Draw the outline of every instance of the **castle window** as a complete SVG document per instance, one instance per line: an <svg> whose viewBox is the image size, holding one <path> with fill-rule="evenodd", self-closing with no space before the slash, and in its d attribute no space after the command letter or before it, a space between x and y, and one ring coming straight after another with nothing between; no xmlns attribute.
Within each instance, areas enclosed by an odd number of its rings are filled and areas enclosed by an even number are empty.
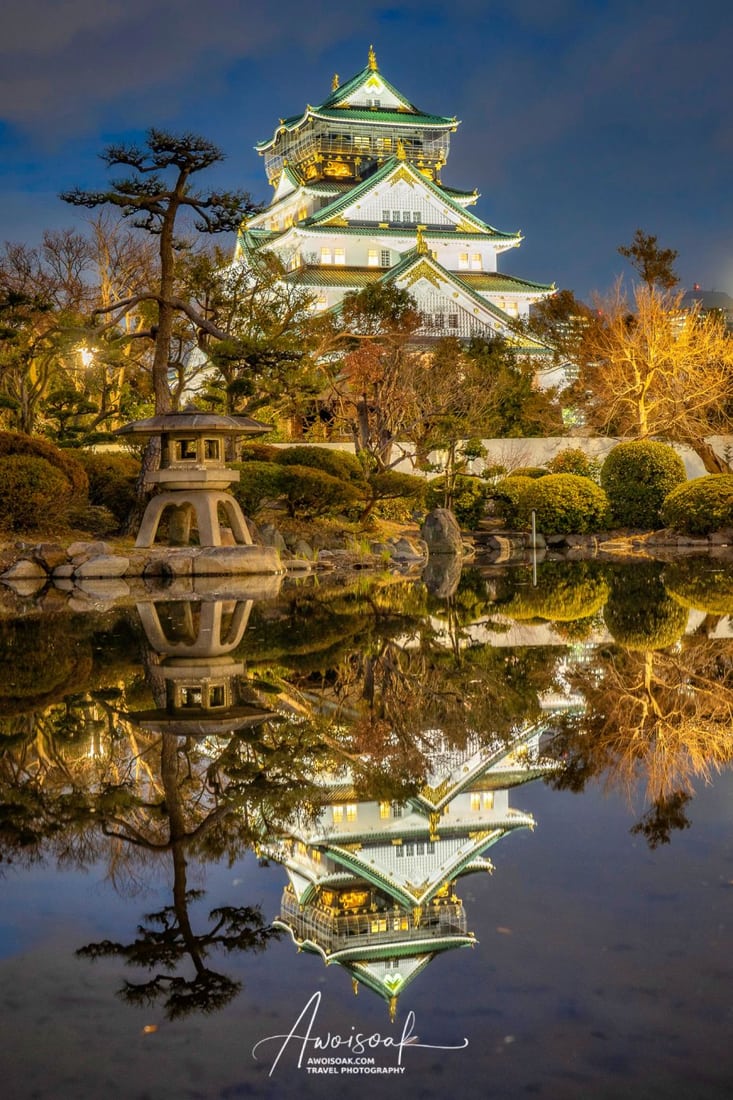
<svg viewBox="0 0 733 1100"><path fill-rule="evenodd" d="M412 217L413 222L418 223L420 222L420 216L419 212L413 210Z"/></svg>
<svg viewBox="0 0 733 1100"><path fill-rule="evenodd" d="M347 821L352 822L356 820L357 816L357 808L356 804L347 804L345 808L346 812L346 817Z"/></svg>
<svg viewBox="0 0 733 1100"><path fill-rule="evenodd" d="M332 806L332 815L334 823L341 823L343 820L343 806Z"/></svg>
<svg viewBox="0 0 733 1100"><path fill-rule="evenodd" d="M401 223L401 212L398 210L392 210L392 221L396 223Z"/></svg>
<svg viewBox="0 0 733 1100"><path fill-rule="evenodd" d="M494 803L494 792L485 792L483 796L483 803L484 809L493 809Z"/></svg>
<svg viewBox="0 0 733 1100"><path fill-rule="evenodd" d="M472 811L477 811L481 809L481 798L480 794L476 793L472 793L470 797L470 805Z"/></svg>
<svg viewBox="0 0 733 1100"><path fill-rule="evenodd" d="M389 267L391 264L391 251L388 249L381 249L381 267Z"/></svg>
<svg viewBox="0 0 733 1100"><path fill-rule="evenodd" d="M332 254L331 249L326 247L321 247L321 265L328 265L332 264Z"/></svg>
<svg viewBox="0 0 733 1100"><path fill-rule="evenodd" d="M450 314L448 319L449 327L454 328L459 328L459 320L457 314Z"/></svg>
<svg viewBox="0 0 733 1100"><path fill-rule="evenodd" d="M471 270L482 270L482 257L480 253L473 253L471 256Z"/></svg>
<svg viewBox="0 0 733 1100"><path fill-rule="evenodd" d="M345 253L345 248L334 248L333 261L334 265L344 266L346 262Z"/></svg>
<svg viewBox="0 0 733 1100"><path fill-rule="evenodd" d="M382 222L389 223L390 219L390 210L382 210Z"/></svg>
<svg viewBox="0 0 733 1100"><path fill-rule="evenodd" d="M380 802L379 807L380 819L389 819L390 815L391 807L389 802Z"/></svg>
<svg viewBox="0 0 733 1100"><path fill-rule="evenodd" d="M325 310L327 307L328 302L325 293L321 292L318 296L315 303L315 308L320 311Z"/></svg>
<svg viewBox="0 0 733 1100"><path fill-rule="evenodd" d="M459 253L459 270L468 270L469 264L468 253Z"/></svg>
<svg viewBox="0 0 733 1100"><path fill-rule="evenodd" d="M399 803L393 802L392 805L392 815L394 818L398 818L402 817L402 807Z"/></svg>
<svg viewBox="0 0 733 1100"><path fill-rule="evenodd" d="M410 211L402 211L402 219L404 223L409 223L413 220ZM414 219L416 221L418 219Z"/></svg>
<svg viewBox="0 0 733 1100"><path fill-rule="evenodd" d="M379 267L379 254L377 249L369 249L368 252L367 265L370 267Z"/></svg>

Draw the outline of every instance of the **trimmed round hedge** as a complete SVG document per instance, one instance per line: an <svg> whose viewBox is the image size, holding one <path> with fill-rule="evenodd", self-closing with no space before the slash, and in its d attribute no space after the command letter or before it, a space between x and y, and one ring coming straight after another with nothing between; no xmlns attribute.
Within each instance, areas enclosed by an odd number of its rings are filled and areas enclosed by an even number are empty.
<svg viewBox="0 0 733 1100"><path fill-rule="evenodd" d="M455 477L452 511L460 527L465 530L473 530L486 513L486 505L490 491L485 481L479 478L461 474ZM439 476L428 483L425 499L425 507L429 511L437 507L443 507L445 479Z"/></svg>
<svg viewBox="0 0 733 1100"><path fill-rule="evenodd" d="M527 494L535 481L531 477L519 475L511 475L499 481L489 492L495 503L495 509L503 521L509 529L521 529L527 525L529 512L525 505Z"/></svg>
<svg viewBox="0 0 733 1100"><path fill-rule="evenodd" d="M518 620L539 619L557 622L573 622L590 618L600 612L606 602L610 590L608 582L600 569L592 562L564 562L560 564L547 562L540 567L536 586L524 585L517 589L509 601L501 607L502 613Z"/></svg>
<svg viewBox="0 0 733 1100"><path fill-rule="evenodd" d="M67 450L61 450L49 441L36 436L27 435L23 433L0 431L0 458L15 455L31 456L43 459L62 472L70 487L72 495L75 501L86 499L88 488L88 480L84 467L77 459L76 452L72 453Z"/></svg>
<svg viewBox="0 0 733 1100"><path fill-rule="evenodd" d="M595 482L599 479L600 463L596 460L590 459L584 451L579 448L565 448L557 453L548 464L548 471L553 474L564 473L572 474L589 478Z"/></svg>
<svg viewBox="0 0 733 1100"><path fill-rule="evenodd" d="M688 622L688 610L668 593L662 581L658 563L639 562L632 570L626 570L613 578L610 595L604 610L604 621L615 642L629 649L644 651L666 648L676 643L684 633Z"/></svg>
<svg viewBox="0 0 733 1100"><path fill-rule="evenodd" d="M733 527L733 474L721 474L700 477L674 488L664 500L661 510L661 518L664 525L680 533L695 536L703 536L727 527Z"/></svg>
<svg viewBox="0 0 733 1100"><path fill-rule="evenodd" d="M662 504L669 493L687 480L684 462L672 447L656 441L641 440L619 444L608 455L601 470L600 480L609 500L612 522L625 527L657 528L662 524L661 512Z"/></svg>
<svg viewBox="0 0 733 1100"><path fill-rule="evenodd" d="M0 528L15 531L31 531L59 524L65 521L72 498L72 487L62 471L44 459L30 454L12 454L0 458Z"/></svg>
<svg viewBox="0 0 733 1100"><path fill-rule="evenodd" d="M531 482L522 501L522 506L528 516L535 510L537 530L545 534L579 534L592 532L605 528L608 518L608 500L604 491L588 478L572 474L552 474Z"/></svg>
<svg viewBox="0 0 733 1100"><path fill-rule="evenodd" d="M239 471L239 481L232 484L230 490L240 505L245 515L254 516L267 502L279 499L285 493L286 473L285 467L273 462L250 460L241 463L233 463L232 468Z"/></svg>
<svg viewBox="0 0 733 1100"><path fill-rule="evenodd" d="M366 479L364 469L356 456L347 451L311 446L294 446L283 449L278 449L273 461L286 466L311 467L343 481L359 483L364 483Z"/></svg>
<svg viewBox="0 0 733 1100"><path fill-rule="evenodd" d="M663 577L665 588L682 606L699 610L716 615L733 615L733 577L728 569L721 566L711 568L711 564L707 559L703 560L693 558L672 562L665 567Z"/></svg>
<svg viewBox="0 0 733 1100"><path fill-rule="evenodd" d="M89 503L95 506L100 506L108 509L119 523L123 523L136 504L136 485L140 470L140 461L129 453L78 451L77 459L85 469L89 484Z"/></svg>

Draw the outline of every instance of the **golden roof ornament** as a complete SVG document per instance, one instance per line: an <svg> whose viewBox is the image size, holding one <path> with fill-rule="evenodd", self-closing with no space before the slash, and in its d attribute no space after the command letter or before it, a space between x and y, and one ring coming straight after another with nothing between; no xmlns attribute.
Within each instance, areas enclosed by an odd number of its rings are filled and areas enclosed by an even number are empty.
<svg viewBox="0 0 733 1100"><path fill-rule="evenodd" d="M420 255L425 255L429 253L429 249L423 233L423 227L418 225L416 236L416 252Z"/></svg>
<svg viewBox="0 0 733 1100"><path fill-rule="evenodd" d="M406 154L405 146L403 140L398 138L396 144L396 154L395 152L396 159L403 161L407 159Z"/></svg>
<svg viewBox="0 0 733 1100"><path fill-rule="evenodd" d="M331 90L334 91L338 89L340 85L339 73L334 73L332 80L331 86Z"/></svg>
<svg viewBox="0 0 733 1100"><path fill-rule="evenodd" d="M397 1010L397 996L391 996L389 1002L389 1012L390 1022L393 1023L395 1022Z"/></svg>
<svg viewBox="0 0 733 1100"><path fill-rule="evenodd" d="M369 48L368 59L368 68L372 71L378 71L378 68L376 54L372 44Z"/></svg>

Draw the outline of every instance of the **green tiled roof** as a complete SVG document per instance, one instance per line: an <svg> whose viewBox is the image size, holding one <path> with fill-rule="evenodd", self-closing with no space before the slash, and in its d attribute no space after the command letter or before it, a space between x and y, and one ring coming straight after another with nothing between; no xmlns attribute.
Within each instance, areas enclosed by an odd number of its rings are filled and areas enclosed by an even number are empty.
<svg viewBox="0 0 733 1100"><path fill-rule="evenodd" d="M334 90L320 106L318 109L335 107L369 81L374 76L374 70L367 66L354 76ZM401 102L408 111L417 112L417 108L398 91L380 72L379 78L384 86Z"/></svg>
<svg viewBox="0 0 733 1100"><path fill-rule="evenodd" d="M346 107L339 109L312 109L312 116L330 121L369 122L377 121L402 126L410 127L453 128L458 124L454 119L433 115L380 108L353 108Z"/></svg>
<svg viewBox="0 0 733 1100"><path fill-rule="evenodd" d="M303 223L305 225L319 225L337 216L353 202L361 198L377 185L386 179L396 170L407 170L417 183L424 187L460 216L462 222L476 226L478 236L508 239L517 239L519 234L499 231L488 225L464 208L442 188L424 175L407 160L401 160L392 155L376 172L325 207ZM470 237L474 234L462 234Z"/></svg>
<svg viewBox="0 0 733 1100"><path fill-rule="evenodd" d="M378 268L360 268L308 266L289 272L287 276L288 281L307 286L338 287L344 286L361 288L370 285L378 280L384 273L384 269Z"/></svg>
<svg viewBox="0 0 733 1100"><path fill-rule="evenodd" d="M319 106L308 106L303 112L283 119L271 138L258 142L254 147L262 152L276 141L277 131L283 127L289 131L298 128L311 117L318 117L329 121L344 120L351 122L380 122L411 127L455 128L459 123L457 119L423 113L401 93L379 72L379 80L402 104L404 110L355 108L340 104L375 75L373 70L368 66L331 92Z"/></svg>
<svg viewBox="0 0 733 1100"><path fill-rule="evenodd" d="M527 280L507 274L496 272L475 272L461 271L460 276L461 280L477 291L486 291L499 293L506 292L513 292L552 291L555 284L543 284Z"/></svg>

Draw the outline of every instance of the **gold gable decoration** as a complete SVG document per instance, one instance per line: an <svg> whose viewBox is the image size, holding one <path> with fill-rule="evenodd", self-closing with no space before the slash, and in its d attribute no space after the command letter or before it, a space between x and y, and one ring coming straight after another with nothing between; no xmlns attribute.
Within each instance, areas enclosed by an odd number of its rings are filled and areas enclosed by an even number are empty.
<svg viewBox="0 0 733 1100"><path fill-rule="evenodd" d="M331 90L334 91L338 89L340 85L339 73L334 73L332 80L331 86Z"/></svg>
<svg viewBox="0 0 733 1100"><path fill-rule="evenodd" d="M415 181L407 169L402 164L399 169L392 175L389 181L390 188L400 182L405 182L413 189L415 185Z"/></svg>
<svg viewBox="0 0 733 1100"><path fill-rule="evenodd" d="M368 55L368 68L372 71L378 71L378 68L376 54L372 44L370 45Z"/></svg>
<svg viewBox="0 0 733 1100"><path fill-rule="evenodd" d="M407 287L413 286L416 282L423 278L439 289L441 285L441 281L429 263L423 259L410 271L405 280Z"/></svg>

